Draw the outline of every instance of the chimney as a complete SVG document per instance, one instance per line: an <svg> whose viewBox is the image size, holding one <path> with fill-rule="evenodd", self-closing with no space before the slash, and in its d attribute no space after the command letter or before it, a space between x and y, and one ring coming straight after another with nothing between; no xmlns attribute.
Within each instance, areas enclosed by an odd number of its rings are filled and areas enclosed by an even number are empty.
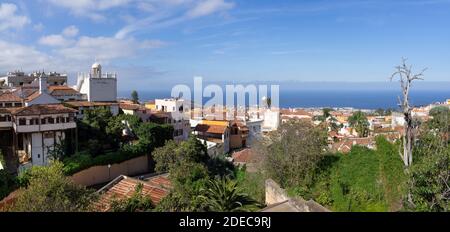
<svg viewBox="0 0 450 232"><path fill-rule="evenodd" d="M47 90L47 77L42 74L41 74L39 78L39 93L41 94L45 92L46 94Z"/></svg>

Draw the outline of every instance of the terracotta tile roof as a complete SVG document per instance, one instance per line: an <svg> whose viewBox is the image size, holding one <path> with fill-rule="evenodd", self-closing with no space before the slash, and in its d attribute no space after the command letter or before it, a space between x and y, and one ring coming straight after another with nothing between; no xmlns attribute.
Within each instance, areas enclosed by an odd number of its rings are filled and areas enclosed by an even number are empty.
<svg viewBox="0 0 450 232"><path fill-rule="evenodd" d="M68 101L64 103L73 107L90 107L101 106L105 106L118 105L118 103L116 102L97 102L79 101Z"/></svg>
<svg viewBox="0 0 450 232"><path fill-rule="evenodd" d="M18 96L23 96L25 98L29 97L31 95L36 92L38 92L39 88L35 87L25 87L23 86L19 88L15 91L13 92Z"/></svg>
<svg viewBox="0 0 450 232"><path fill-rule="evenodd" d="M285 115L300 116L312 117L312 114L302 109L300 109L293 111L285 109L284 109L280 111L281 115Z"/></svg>
<svg viewBox="0 0 450 232"><path fill-rule="evenodd" d="M0 113L3 114L10 114L14 111L20 108L21 107L18 107L14 108L0 108Z"/></svg>
<svg viewBox="0 0 450 232"><path fill-rule="evenodd" d="M194 131L196 131L204 133L220 134L224 134L227 128L227 126L215 125L198 124L195 128Z"/></svg>
<svg viewBox="0 0 450 232"><path fill-rule="evenodd" d="M77 112L77 110L66 107L61 104L49 104L45 105L34 105L26 107L19 108L12 111L12 114L21 116L32 115L37 115L56 114L69 113L73 113Z"/></svg>
<svg viewBox="0 0 450 232"><path fill-rule="evenodd" d="M21 102L22 100L23 99L19 97L19 96L12 92L6 92L0 95L0 102Z"/></svg>
<svg viewBox="0 0 450 232"><path fill-rule="evenodd" d="M373 146L375 142L374 139L375 138L369 137L367 138L348 138L341 141L333 144L332 147L334 151L346 153L350 152L352 147L356 145L367 147L369 147Z"/></svg>
<svg viewBox="0 0 450 232"><path fill-rule="evenodd" d="M71 95L75 95L80 94L79 92L72 88L67 86L49 86L48 89L49 94L53 96Z"/></svg>
<svg viewBox="0 0 450 232"><path fill-rule="evenodd" d="M255 157L254 151L248 148L242 150L241 151L235 152L232 155L233 161L236 163L252 163L257 162L256 155Z"/></svg>
<svg viewBox="0 0 450 232"><path fill-rule="evenodd" d="M154 204L156 205L169 193L171 186L170 180L169 180L167 175L162 175L154 177L145 180L140 180L132 178L125 176L120 176L98 191L101 195L99 201L95 203L95 207L97 211L105 212L110 210L111 204L114 200L119 200L128 198L132 196L135 191L136 187L139 183L143 185L142 193L146 196L149 196Z"/></svg>
<svg viewBox="0 0 450 232"><path fill-rule="evenodd" d="M134 104L124 103L120 103L120 105L119 105L121 109L128 110L138 110L142 107L138 104Z"/></svg>
<svg viewBox="0 0 450 232"><path fill-rule="evenodd" d="M40 96L42 94L38 91L35 92L26 98L27 103L28 102L33 100Z"/></svg>

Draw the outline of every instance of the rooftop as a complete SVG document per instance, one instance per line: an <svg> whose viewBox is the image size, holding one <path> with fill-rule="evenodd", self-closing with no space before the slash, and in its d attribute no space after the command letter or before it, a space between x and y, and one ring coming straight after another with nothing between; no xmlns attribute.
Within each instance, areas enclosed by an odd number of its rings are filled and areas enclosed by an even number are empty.
<svg viewBox="0 0 450 232"><path fill-rule="evenodd" d="M34 115L40 115L55 114L70 113L74 113L78 111L64 106L61 104L48 104L46 105L33 105L31 106L18 108L12 111L12 114L21 116Z"/></svg>
<svg viewBox="0 0 450 232"><path fill-rule="evenodd" d="M12 92L5 92L0 95L0 102L21 102L22 100L23 99L19 97L19 96Z"/></svg>
<svg viewBox="0 0 450 232"><path fill-rule="evenodd" d="M142 180L140 180L122 175L118 177L112 181L104 187L98 191L101 195L99 201L95 203L96 210L103 212L109 211L111 207L111 203L115 200L119 200L128 198L132 196L135 191L137 185L141 183L143 187L142 191L143 195L150 197L152 201L155 205L159 203L169 193L171 186L170 180L168 178L168 174L161 175L155 176Z"/></svg>
<svg viewBox="0 0 450 232"><path fill-rule="evenodd" d="M202 132L203 133L220 134L224 134L227 128L227 126L215 125L198 124L195 128L194 131Z"/></svg>
<svg viewBox="0 0 450 232"><path fill-rule="evenodd" d="M73 107L90 107L101 106L105 106L118 105L118 103L116 102L98 102L80 101L68 101L64 103Z"/></svg>

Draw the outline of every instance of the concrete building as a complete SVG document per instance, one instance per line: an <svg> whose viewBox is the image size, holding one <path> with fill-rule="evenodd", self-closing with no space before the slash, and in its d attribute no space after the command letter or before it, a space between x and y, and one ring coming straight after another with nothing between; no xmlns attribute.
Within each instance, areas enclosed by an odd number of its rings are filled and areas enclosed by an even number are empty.
<svg viewBox="0 0 450 232"><path fill-rule="evenodd" d="M187 120L180 118L177 119L172 117L172 114L167 112L151 112L152 113L149 113L151 122L162 124L170 124L172 127L173 125L174 133L173 137L175 141L184 141L188 139L191 132L191 126L189 120Z"/></svg>
<svg viewBox="0 0 450 232"><path fill-rule="evenodd" d="M250 145L256 140L262 136L262 131L264 119L251 119L249 120L244 122L247 127L249 131L248 136L247 143Z"/></svg>
<svg viewBox="0 0 450 232"><path fill-rule="evenodd" d="M229 121L220 121L204 120L196 126L193 132L201 141L206 141L209 143L208 148L208 153L213 156L225 154L230 152L230 125Z"/></svg>
<svg viewBox="0 0 450 232"><path fill-rule="evenodd" d="M231 122L230 127L230 149L237 149L241 148L246 147L247 143L248 133L249 135L249 130L248 128L243 122L235 120L236 121Z"/></svg>
<svg viewBox="0 0 450 232"><path fill-rule="evenodd" d="M43 105L37 105L15 108L5 108L0 111L0 137L6 140L2 139L0 147L5 155L5 159L9 168L13 171L16 167L21 171L34 165L47 165L49 160L49 154L51 150L71 133L76 133L72 130L76 128L75 117L76 110L64 106L60 104L47 104Z"/></svg>
<svg viewBox="0 0 450 232"><path fill-rule="evenodd" d="M30 74L25 74L24 72L20 71L15 71L13 72L9 72L6 76L0 77L0 86L13 88L14 87L18 87L26 85L32 84L32 82L42 76L47 77L46 82L47 80L47 84L52 85L66 85L67 83L67 74L62 74L54 72L47 73L41 72L34 72Z"/></svg>
<svg viewBox="0 0 450 232"><path fill-rule="evenodd" d="M85 100L92 102L113 102L117 101L117 74L113 73L102 73L102 66L98 63L94 63L91 68L90 73L79 73L78 75L77 84L74 89L80 93L85 95Z"/></svg>
<svg viewBox="0 0 450 232"><path fill-rule="evenodd" d="M277 110L272 110L266 109L268 110L264 110L263 115L264 120L263 123L262 128L263 132L265 132L277 130L280 125L280 112Z"/></svg>
<svg viewBox="0 0 450 232"><path fill-rule="evenodd" d="M189 108L184 108L185 101L182 99L168 98L170 99L155 99L155 109L156 111L174 113L186 114L188 117L188 114L190 110Z"/></svg>

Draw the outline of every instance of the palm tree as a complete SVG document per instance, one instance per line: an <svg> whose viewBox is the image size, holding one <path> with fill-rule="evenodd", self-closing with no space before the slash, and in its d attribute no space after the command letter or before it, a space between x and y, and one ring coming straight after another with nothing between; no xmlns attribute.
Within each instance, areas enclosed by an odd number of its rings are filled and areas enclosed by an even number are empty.
<svg viewBox="0 0 450 232"><path fill-rule="evenodd" d="M361 111L357 111L350 117L349 118L349 123L351 127L355 129L358 133L360 137L367 137L368 135L369 129L369 125L370 125L367 119L366 114Z"/></svg>
<svg viewBox="0 0 450 232"><path fill-rule="evenodd" d="M219 212L247 212L256 210L259 208L259 204L254 200L246 194L242 192L236 181L225 178L219 179L209 180L208 184L206 189L202 189L199 197L206 207L208 211Z"/></svg>

